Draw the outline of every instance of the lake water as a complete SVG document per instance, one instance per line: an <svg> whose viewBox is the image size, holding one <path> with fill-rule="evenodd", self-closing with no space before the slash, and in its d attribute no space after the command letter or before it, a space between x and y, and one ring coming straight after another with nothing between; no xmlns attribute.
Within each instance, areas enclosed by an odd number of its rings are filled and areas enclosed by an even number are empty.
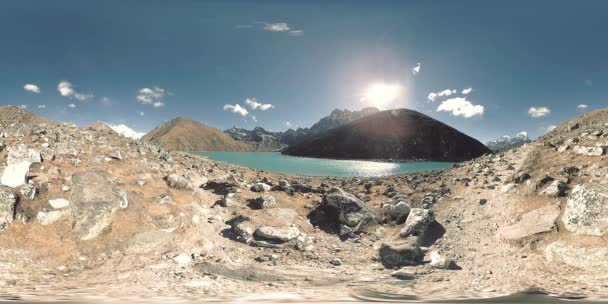
<svg viewBox="0 0 608 304"><path fill-rule="evenodd" d="M358 160L339 160L301 157L288 156L277 152L191 152L195 154L206 156L214 160L219 161L236 164L256 169L277 173L295 175L318 176L350 176L365 177L393 175L423 171L445 169L451 167L453 163L445 162L432 162L424 161L397 163L395 162L382 162Z"/></svg>

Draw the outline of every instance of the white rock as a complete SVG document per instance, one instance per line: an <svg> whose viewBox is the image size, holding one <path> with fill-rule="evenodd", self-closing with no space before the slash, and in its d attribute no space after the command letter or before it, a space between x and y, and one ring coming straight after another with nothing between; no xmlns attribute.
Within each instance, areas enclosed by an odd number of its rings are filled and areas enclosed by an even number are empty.
<svg viewBox="0 0 608 304"><path fill-rule="evenodd" d="M190 255L183 253L181 253L173 258L174 262L176 262L178 265L185 266L191 263L192 261L192 259Z"/></svg>
<svg viewBox="0 0 608 304"><path fill-rule="evenodd" d="M0 183L13 188L18 187L26 183L26 178L30 168L31 162L27 161L23 161L18 163L8 165L4 170L3 174L0 178Z"/></svg>
<svg viewBox="0 0 608 304"><path fill-rule="evenodd" d="M578 185L574 187L567 202L562 220L566 229L577 234L584 235L603 236L608 227L608 188L600 185L587 184L586 186Z"/></svg>
<svg viewBox="0 0 608 304"><path fill-rule="evenodd" d="M61 219L66 213L67 215L67 211L63 210L53 210L51 211L45 212L41 211L37 214L36 218L39 223L43 225L47 225L52 224L57 221Z"/></svg>
<svg viewBox="0 0 608 304"><path fill-rule="evenodd" d="M70 203L68 200L62 198L58 198L58 199L49 200L49 204L55 209L60 209L68 207Z"/></svg>

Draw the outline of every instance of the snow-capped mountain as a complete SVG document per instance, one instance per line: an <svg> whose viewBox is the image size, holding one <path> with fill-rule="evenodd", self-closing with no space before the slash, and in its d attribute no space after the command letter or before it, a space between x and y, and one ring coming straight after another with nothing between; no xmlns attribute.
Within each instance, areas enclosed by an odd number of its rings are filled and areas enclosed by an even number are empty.
<svg viewBox="0 0 608 304"><path fill-rule="evenodd" d="M528 132L522 131L513 137L505 135L497 139L497 140L486 143L486 146L492 150L498 152L508 150L517 147L532 141L528 137Z"/></svg>

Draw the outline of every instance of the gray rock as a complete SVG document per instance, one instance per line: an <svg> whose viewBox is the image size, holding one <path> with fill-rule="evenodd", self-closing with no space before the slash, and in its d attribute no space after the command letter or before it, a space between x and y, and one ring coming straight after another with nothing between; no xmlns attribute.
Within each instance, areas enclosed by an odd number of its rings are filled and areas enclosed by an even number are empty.
<svg viewBox="0 0 608 304"><path fill-rule="evenodd" d="M577 234L586 235L603 236L606 228L608 228L608 188L596 184L594 185L578 185L574 187L567 202L563 217L562 219L566 229Z"/></svg>
<svg viewBox="0 0 608 304"><path fill-rule="evenodd" d="M407 203L401 201L394 204L390 203L384 204L382 207L383 215L385 220L391 222L395 222L398 224L404 223L411 209Z"/></svg>
<svg viewBox="0 0 608 304"><path fill-rule="evenodd" d="M193 189L187 178L182 175L178 174L171 174L167 176L166 175L165 180L169 186L176 189L185 190L191 190Z"/></svg>
<svg viewBox="0 0 608 304"><path fill-rule="evenodd" d="M255 231L255 235L265 239L281 242L286 242L295 238L301 233L298 228L293 226L285 227L276 227L264 226L259 228Z"/></svg>
<svg viewBox="0 0 608 304"><path fill-rule="evenodd" d="M557 180L555 181L554 181L548 186L543 190L539 193L542 195L557 197L563 196L566 189L567 189L567 185L564 182Z"/></svg>
<svg viewBox="0 0 608 304"><path fill-rule="evenodd" d="M405 238L411 235L420 236L424 236L424 234L428 229L431 223L435 222L435 216L433 211L429 209L412 208L408 216L404 226L400 232L400 237Z"/></svg>
<svg viewBox="0 0 608 304"><path fill-rule="evenodd" d="M79 155L79 151L78 151L73 143L66 141L62 141L64 142L60 142L55 145L55 154L60 155L65 155L73 158L78 156Z"/></svg>
<svg viewBox="0 0 608 304"><path fill-rule="evenodd" d="M38 162L42 162L41 154L37 151L33 149L29 149L26 145L20 143L20 145L9 147L7 150L7 165L17 164L26 161L32 163Z"/></svg>
<svg viewBox="0 0 608 304"><path fill-rule="evenodd" d="M564 264L573 267L585 270L584 271L605 273L608 269L608 248L605 246L589 246L574 244L570 244L563 241L558 241L548 245L545 250L545 257L549 262L557 264Z"/></svg>
<svg viewBox="0 0 608 304"><path fill-rule="evenodd" d="M61 209L69 207L70 203L68 200L61 198L57 198L59 199L52 199L48 201L52 208L57 209Z"/></svg>
<svg viewBox="0 0 608 304"><path fill-rule="evenodd" d="M13 222L14 218L15 211L15 207L18 201L17 196L13 193L11 188L6 186L0 186L0 231L4 230Z"/></svg>
<svg viewBox="0 0 608 304"><path fill-rule="evenodd" d="M254 200L254 204L255 202L255 207L259 209L264 209L272 207L276 205L276 201L274 197L270 195L263 195Z"/></svg>
<svg viewBox="0 0 608 304"><path fill-rule="evenodd" d="M531 211L523 215L520 221L512 225L502 227L497 231L500 238L507 240L518 240L540 233L551 231L554 226L556 221L560 214L560 210L558 206L554 205L549 205Z"/></svg>
<svg viewBox="0 0 608 304"><path fill-rule="evenodd" d="M338 220L341 227L340 232L341 236L352 233L357 233L369 223L374 218L371 212L359 199L339 188L332 188L324 197L322 206L332 208L338 215Z"/></svg>
<svg viewBox="0 0 608 304"><path fill-rule="evenodd" d="M379 253L383 265L388 268L417 265L421 263L424 255L417 242L415 239L406 239L403 240L392 242L382 244Z"/></svg>
<svg viewBox="0 0 608 304"><path fill-rule="evenodd" d="M523 182L527 180L531 177L529 173L525 172L522 173L514 178L514 182L518 184Z"/></svg>
<svg viewBox="0 0 608 304"><path fill-rule="evenodd" d="M82 173L77 173L72 176L72 180L73 186L70 200L71 208L71 222L73 235L78 239L83 240L90 240L100 235L111 226L113 215L120 206L122 199L112 187L111 183L102 171L95 170Z"/></svg>
<svg viewBox="0 0 608 304"><path fill-rule="evenodd" d="M251 190L255 192L266 192L271 190L271 186L267 184L263 183L256 183L252 186Z"/></svg>
<svg viewBox="0 0 608 304"><path fill-rule="evenodd" d="M437 251L433 251L430 255L430 260L431 258L430 265L431 267L439 269L454 270L458 270L459 268L455 261L446 257L438 252Z"/></svg>
<svg viewBox="0 0 608 304"><path fill-rule="evenodd" d="M70 213L66 210L53 210L49 211L42 211L38 212L36 216L36 220L42 225L48 225L52 224L69 214Z"/></svg>
<svg viewBox="0 0 608 304"><path fill-rule="evenodd" d="M37 188L32 184L24 184L20 189L20 193L23 199L24 198L31 200L35 199L35 198L37 194Z"/></svg>
<svg viewBox="0 0 608 304"><path fill-rule="evenodd" d="M573 152L580 155L589 156L599 156L604 155L605 151L603 147L592 147L580 146L578 145L573 148Z"/></svg>

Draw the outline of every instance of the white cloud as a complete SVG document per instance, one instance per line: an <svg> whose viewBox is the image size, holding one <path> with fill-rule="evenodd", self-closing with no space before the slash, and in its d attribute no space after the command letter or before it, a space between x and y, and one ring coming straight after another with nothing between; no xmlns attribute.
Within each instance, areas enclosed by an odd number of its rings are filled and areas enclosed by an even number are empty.
<svg viewBox="0 0 608 304"><path fill-rule="evenodd" d="M143 104L151 104L155 107L161 107L165 105L162 101L168 93L166 90L157 86L152 87L154 88L143 88L139 90L136 99Z"/></svg>
<svg viewBox="0 0 608 304"><path fill-rule="evenodd" d="M519 137L523 137L527 138L528 137L528 133L525 131L523 131L518 133L515 135Z"/></svg>
<svg viewBox="0 0 608 304"><path fill-rule="evenodd" d="M147 133L140 132L137 132L127 126L123 124L118 125L114 125L107 123L105 123L106 125L119 134L125 137L135 139L139 139Z"/></svg>
<svg viewBox="0 0 608 304"><path fill-rule="evenodd" d="M589 106L585 104L581 104L577 106L577 109L581 109L581 110L589 108L587 107Z"/></svg>
<svg viewBox="0 0 608 304"><path fill-rule="evenodd" d="M454 89L450 90L451 89L447 89L436 93L434 92L429 93L428 97L427 97L430 102L434 102L438 97L447 97L453 94L455 94L458 92Z"/></svg>
<svg viewBox="0 0 608 304"><path fill-rule="evenodd" d="M292 123L290 121L286 121L285 124L286 127L292 127Z"/></svg>
<svg viewBox="0 0 608 304"><path fill-rule="evenodd" d="M415 67L412 68L412 71L413 75L417 75L420 72L421 68L421 63L417 63Z"/></svg>
<svg viewBox="0 0 608 304"><path fill-rule="evenodd" d="M471 93L473 89L474 88L471 87L463 89L461 93L465 95L467 95Z"/></svg>
<svg viewBox="0 0 608 304"><path fill-rule="evenodd" d="M144 116L146 114L142 111L140 111L136 113L140 116Z"/></svg>
<svg viewBox="0 0 608 304"><path fill-rule="evenodd" d="M106 106L110 106L111 104L111 99L107 97L101 97L100 101L102 105Z"/></svg>
<svg viewBox="0 0 608 304"><path fill-rule="evenodd" d="M528 114L532 117L534 118L538 118L546 116L550 114L551 112L551 110L549 108L545 107L532 107L528 110Z"/></svg>
<svg viewBox="0 0 608 304"><path fill-rule="evenodd" d="M280 23L275 23L265 24L264 28L262 28L266 31L279 32L287 32L291 30L287 23L283 22L278 22Z"/></svg>
<svg viewBox="0 0 608 304"><path fill-rule="evenodd" d="M234 105L226 104L223 108L224 110L232 112L238 114L242 116L247 116L249 112L238 104Z"/></svg>
<svg viewBox="0 0 608 304"><path fill-rule="evenodd" d="M27 91L39 94L41 92L39 87L37 85L33 84L25 84L23 88Z"/></svg>
<svg viewBox="0 0 608 304"><path fill-rule="evenodd" d="M46 107L46 105L45 104L44 104L37 105L37 108L40 109L45 109Z"/></svg>
<svg viewBox="0 0 608 304"><path fill-rule="evenodd" d="M547 133L555 129L557 126L553 125L551 125L546 128L546 133Z"/></svg>
<svg viewBox="0 0 608 304"><path fill-rule="evenodd" d="M19 104L18 108L23 109L24 109L24 110L28 108L28 106L24 104L20 105Z"/></svg>
<svg viewBox="0 0 608 304"><path fill-rule="evenodd" d="M444 101L437 107L437 112L442 112L440 111L449 112L455 116L461 116L466 118L470 118L475 116L479 116L483 115L484 111L484 106L480 105L475 105L473 104L465 98L460 97L456 97Z"/></svg>
<svg viewBox="0 0 608 304"><path fill-rule="evenodd" d="M66 81L62 81L58 84L57 89L61 96L67 97L70 98L74 98L80 101L84 101L90 99L94 97L94 95L90 94L85 94L77 92L73 87L73 86L70 82Z"/></svg>
<svg viewBox="0 0 608 304"><path fill-rule="evenodd" d="M70 109L72 109L76 108L76 105L72 103L71 103L66 106Z"/></svg>
<svg viewBox="0 0 608 304"><path fill-rule="evenodd" d="M273 108L275 107L271 104L264 104L257 102L256 98L246 98L245 103L246 104L252 109L254 110L258 110L265 111Z"/></svg>
<svg viewBox="0 0 608 304"><path fill-rule="evenodd" d="M304 32L303 30L292 30L287 33L291 36L301 36L305 33Z"/></svg>
<svg viewBox="0 0 608 304"><path fill-rule="evenodd" d="M257 117L256 116L252 114L250 117L254 122L257 122Z"/></svg>

